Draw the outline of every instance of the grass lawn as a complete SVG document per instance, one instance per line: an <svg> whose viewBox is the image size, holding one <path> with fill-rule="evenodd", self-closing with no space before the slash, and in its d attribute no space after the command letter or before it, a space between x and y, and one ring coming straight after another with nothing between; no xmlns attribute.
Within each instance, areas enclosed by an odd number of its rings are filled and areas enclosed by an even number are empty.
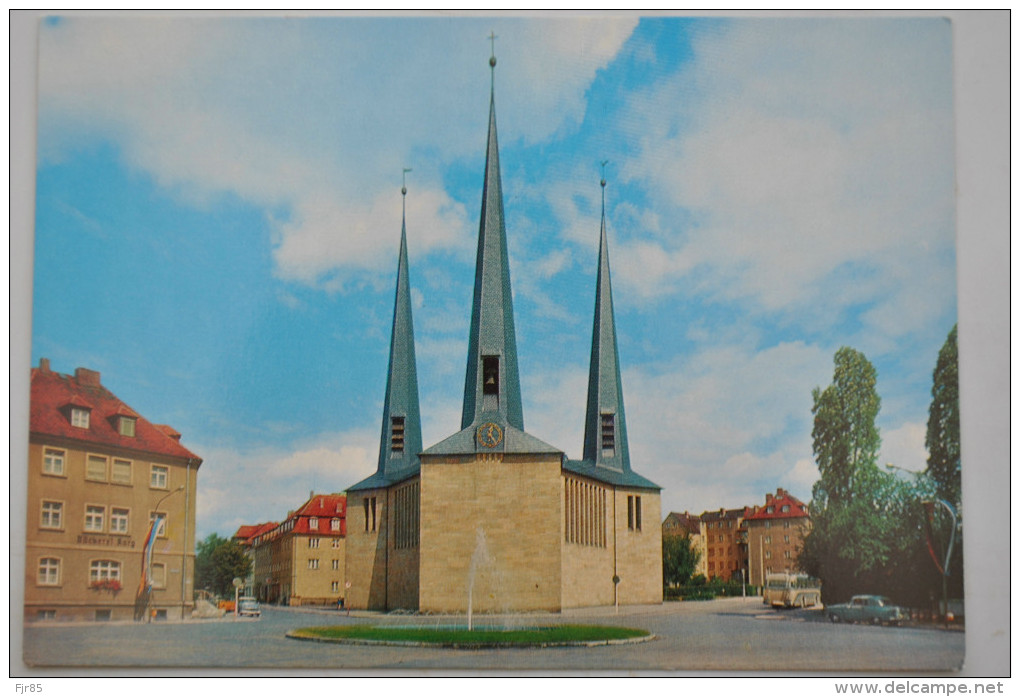
<svg viewBox="0 0 1020 697"><path fill-rule="evenodd" d="M478 627L470 631L466 627L404 626L354 626L313 627L296 630L289 634L297 638L345 641L411 642L444 645L468 646L475 645L501 645L506 646L584 643L637 638L650 636L648 631L622 627L594 625L558 625L512 629Z"/></svg>

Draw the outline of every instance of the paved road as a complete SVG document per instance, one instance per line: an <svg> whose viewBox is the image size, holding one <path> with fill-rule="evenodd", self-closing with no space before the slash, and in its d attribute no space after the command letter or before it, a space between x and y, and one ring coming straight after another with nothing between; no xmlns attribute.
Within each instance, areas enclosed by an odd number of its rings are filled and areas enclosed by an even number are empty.
<svg viewBox="0 0 1020 697"><path fill-rule="evenodd" d="M964 655L964 632L925 628L830 625L817 610L776 611L762 607L759 598L733 599L622 608L617 616L612 608L506 618L508 622L526 624L572 622L618 624L651 630L658 639L641 644L584 648L469 650L348 646L295 641L284 637L289 629L305 626L356 623L451 623L451 617L387 616L366 613L349 617L333 612L265 607L262 619L200 621L144 625L126 624L30 625L24 632L24 661L42 674L57 666L113 667L349 669L373 671L386 669L421 670L605 670L624 671L695 670L699 671L798 670L843 672L856 670L926 672L959 669Z"/></svg>

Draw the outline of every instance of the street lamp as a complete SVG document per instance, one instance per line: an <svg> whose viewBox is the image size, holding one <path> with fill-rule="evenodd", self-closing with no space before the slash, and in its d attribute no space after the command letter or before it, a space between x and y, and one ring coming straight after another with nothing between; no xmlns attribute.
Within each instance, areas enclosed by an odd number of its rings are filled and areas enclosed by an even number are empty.
<svg viewBox="0 0 1020 697"><path fill-rule="evenodd" d="M928 543L931 556L942 576L942 611L945 625L948 626L949 619L948 600L948 580L950 573L950 563L953 550L958 522L958 517L955 509L949 502L942 499L922 500L922 505L925 509L929 522ZM940 563L931 544L930 524L936 504L940 505L949 513L951 520L950 536L945 555L944 562ZM887 462L886 467L889 471L898 470L917 477L922 476L924 472L910 471Z"/></svg>
<svg viewBox="0 0 1020 697"><path fill-rule="evenodd" d="M141 610L145 613L147 622L151 622L151 616L148 611L151 592L152 565L151 558L151 553L161 520L159 508L167 498L185 489L185 485L181 485L175 489L167 493L158 500L153 511L153 516L147 538L142 550L143 558L143 576L139 591L139 600L143 602Z"/></svg>

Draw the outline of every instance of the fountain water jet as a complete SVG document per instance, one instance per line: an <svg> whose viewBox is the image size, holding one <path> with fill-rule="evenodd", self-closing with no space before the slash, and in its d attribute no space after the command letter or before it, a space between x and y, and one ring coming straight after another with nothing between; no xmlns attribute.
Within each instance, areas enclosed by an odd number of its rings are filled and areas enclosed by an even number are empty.
<svg viewBox="0 0 1020 697"><path fill-rule="evenodd" d="M491 563L492 559L488 549L484 531L480 525L477 529L476 540L476 545L471 560L469 571L467 620L469 632L473 629L473 621L472 617L473 609L473 596L475 581L478 574L479 568L482 564Z"/></svg>

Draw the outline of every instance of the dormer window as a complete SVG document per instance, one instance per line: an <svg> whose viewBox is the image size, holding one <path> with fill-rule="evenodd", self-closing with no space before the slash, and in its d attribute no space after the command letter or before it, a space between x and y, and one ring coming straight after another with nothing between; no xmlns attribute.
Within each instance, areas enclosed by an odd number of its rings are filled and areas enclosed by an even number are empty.
<svg viewBox="0 0 1020 697"><path fill-rule="evenodd" d="M70 414L71 425L75 427L86 429L90 428L90 412L88 409L80 407L71 407Z"/></svg>
<svg viewBox="0 0 1020 697"><path fill-rule="evenodd" d="M783 505L781 509L781 512L786 513L790 511L790 506L788 505Z"/></svg>
<svg viewBox="0 0 1020 697"><path fill-rule="evenodd" d="M121 436L130 437L134 437L136 428L136 419L132 417L122 416L118 418L118 431Z"/></svg>
<svg viewBox="0 0 1020 697"><path fill-rule="evenodd" d="M331 518L331 531L340 531L340 524L341 522L339 518Z"/></svg>
<svg viewBox="0 0 1020 697"><path fill-rule="evenodd" d="M309 525L311 530L318 530L318 525L319 521L317 517L311 517L309 520Z"/></svg>

